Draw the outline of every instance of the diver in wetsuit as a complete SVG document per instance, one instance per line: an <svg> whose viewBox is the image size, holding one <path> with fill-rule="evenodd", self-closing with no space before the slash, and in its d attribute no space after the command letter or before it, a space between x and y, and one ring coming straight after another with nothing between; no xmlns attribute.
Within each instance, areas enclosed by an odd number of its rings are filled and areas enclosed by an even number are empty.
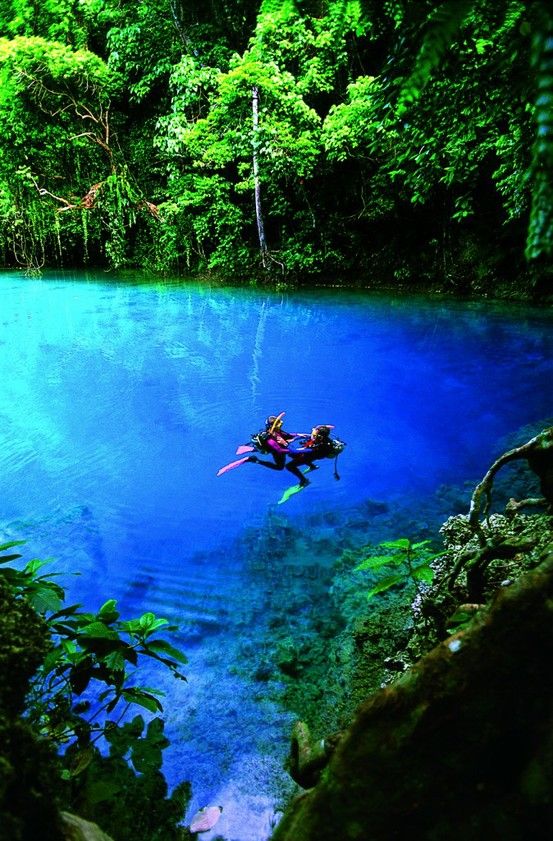
<svg viewBox="0 0 553 841"><path fill-rule="evenodd" d="M250 456L247 461L278 471L286 469L294 475L302 487L310 483L301 472L293 459L286 464L287 455L293 456L288 447L289 443L300 437L309 438L301 433L291 433L284 431L282 417L284 413L278 416L269 416L265 422L265 431L253 436L252 440L266 452L272 454L273 462L264 461L255 456Z"/></svg>
<svg viewBox="0 0 553 841"><path fill-rule="evenodd" d="M318 465L313 464L317 460L331 457L335 455L335 448L332 440L330 437L330 431L335 427L325 424L313 427L310 437L299 447L295 448L293 452L290 452L290 461L286 468L293 472L292 468L294 468L299 472L301 466L307 465L309 471L318 469ZM309 484L309 480L301 473L302 479L299 483L303 486Z"/></svg>

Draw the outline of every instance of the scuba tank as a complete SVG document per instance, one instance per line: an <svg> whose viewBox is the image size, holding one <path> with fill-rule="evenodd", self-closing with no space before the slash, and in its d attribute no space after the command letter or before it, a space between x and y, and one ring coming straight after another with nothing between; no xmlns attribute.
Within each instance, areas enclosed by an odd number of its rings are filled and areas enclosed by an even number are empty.
<svg viewBox="0 0 553 841"><path fill-rule="evenodd" d="M258 452L266 454L270 452L266 445L268 439L270 434L267 430L263 430L253 434L250 439L251 443Z"/></svg>
<svg viewBox="0 0 553 841"><path fill-rule="evenodd" d="M327 457L330 458L335 458L345 449L346 443L337 438L329 438L329 444L331 448L331 451Z"/></svg>

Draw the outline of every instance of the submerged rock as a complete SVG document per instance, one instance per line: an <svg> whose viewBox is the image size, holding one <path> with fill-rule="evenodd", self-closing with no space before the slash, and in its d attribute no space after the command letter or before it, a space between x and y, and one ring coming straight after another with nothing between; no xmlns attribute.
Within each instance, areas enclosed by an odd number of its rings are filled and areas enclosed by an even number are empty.
<svg viewBox="0 0 553 841"><path fill-rule="evenodd" d="M500 838L509 841L549 838L553 830L553 737L550 729L553 712L553 675L550 666L553 656L553 540L538 567L507 588L501 590L487 611L478 612L466 629L443 641L393 684L372 695L360 706L350 726L345 730L317 785L296 800L275 831L272 841L311 841L416 839L422 841Z"/></svg>

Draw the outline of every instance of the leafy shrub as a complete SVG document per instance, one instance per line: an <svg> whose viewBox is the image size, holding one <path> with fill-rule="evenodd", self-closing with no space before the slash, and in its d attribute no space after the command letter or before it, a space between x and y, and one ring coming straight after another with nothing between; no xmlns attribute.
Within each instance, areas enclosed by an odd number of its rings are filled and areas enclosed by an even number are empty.
<svg viewBox="0 0 553 841"><path fill-rule="evenodd" d="M386 569L387 573L384 577L380 578L368 592L366 597L369 599L398 585L410 582L414 583L418 591L420 581L431 585L434 572L431 566L431 562L441 556L444 552L431 553L428 549L429 540L413 543L407 538L402 538L392 541L385 541L378 545L393 551L383 555L373 555L366 558L356 567L356 571L368 570L375 572ZM397 571L391 572L392 568Z"/></svg>
<svg viewBox="0 0 553 841"><path fill-rule="evenodd" d="M136 619L122 620L114 599L107 600L96 613L83 612L77 604L65 606L65 590L48 574L41 573L46 562L34 558L21 569L6 565L22 556L13 550L24 541L11 541L0 546L0 605L3 617L0 638L0 666L9 679L4 680L0 692L0 714L9 711L14 718L22 714L24 721L0 721L0 731L13 732L13 738L3 740L3 754L0 758L0 793L9 791L15 776L26 779L27 771L49 758L51 767L58 751L54 774L50 768L47 787L29 784L37 802L20 807L6 818L13 826L12 839L32 838L29 827L36 821L47 789L49 803L54 799L50 790L55 789L58 797L87 818L98 822L118 841L167 841L178 838L177 821L182 817L190 791L184 783L167 799L167 784L161 772L163 750L169 745L161 718L155 717L146 725L140 714L128 721L128 710L135 704L155 714L163 711L158 689L139 685L140 664L145 656L162 664L178 679L186 680L179 667L187 661L185 655L158 634L175 629L149 611ZM34 756L21 772L14 761L19 743L26 744L22 757ZM11 610L3 610L7 598ZM28 802L19 794L15 801ZM9 748L15 738L14 754ZM108 756L101 752L107 746Z"/></svg>

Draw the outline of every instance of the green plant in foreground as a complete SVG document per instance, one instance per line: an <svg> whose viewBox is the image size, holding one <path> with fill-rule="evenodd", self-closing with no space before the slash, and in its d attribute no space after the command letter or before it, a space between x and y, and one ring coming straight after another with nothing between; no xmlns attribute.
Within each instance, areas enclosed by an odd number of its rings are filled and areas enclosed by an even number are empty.
<svg viewBox="0 0 553 841"><path fill-rule="evenodd" d="M378 545L391 551L387 554L370 556L364 559L354 570L359 571L368 570L375 572L386 568L389 572L383 577L371 588L367 594L368 599L393 587L410 581L414 583L418 591L420 582L431 584L433 579L434 571L431 566L431 562L441 556L444 552L431 553L428 548L429 540L413 543L407 538L401 538L396 540L382 542ZM396 572L390 572L393 568Z"/></svg>
<svg viewBox="0 0 553 841"><path fill-rule="evenodd" d="M155 716L146 723L141 715L129 716L135 704L153 713L163 712L158 689L140 685L140 668L144 657L160 662L178 679L186 680L179 667L187 658L158 634L174 630L167 621L148 612L136 619L122 620L114 599L107 600L96 613L83 612L78 604L65 606L65 591L54 579L56 575L41 572L46 561L32 559L20 570L8 564L22 557L16 550L25 541L12 541L0 545L0 582L4 582L13 602L26 602L44 621L46 644L41 650L42 661L30 681L22 714L24 725L35 736L27 750L36 750L37 762L41 746L50 743L57 751L57 774L52 777L52 789L61 804L85 818L96 822L117 841L178 841L183 835L178 823L183 817L190 794L188 782L180 783L169 797L167 783L162 772L162 751L169 745L162 718ZM6 650L24 651L29 643L27 628L12 625L11 637L0 641ZM8 817L21 821L26 820L21 813L8 813ZM0 746L0 771L5 760ZM28 814L29 826L37 816ZM11 674L6 674L4 690Z"/></svg>

